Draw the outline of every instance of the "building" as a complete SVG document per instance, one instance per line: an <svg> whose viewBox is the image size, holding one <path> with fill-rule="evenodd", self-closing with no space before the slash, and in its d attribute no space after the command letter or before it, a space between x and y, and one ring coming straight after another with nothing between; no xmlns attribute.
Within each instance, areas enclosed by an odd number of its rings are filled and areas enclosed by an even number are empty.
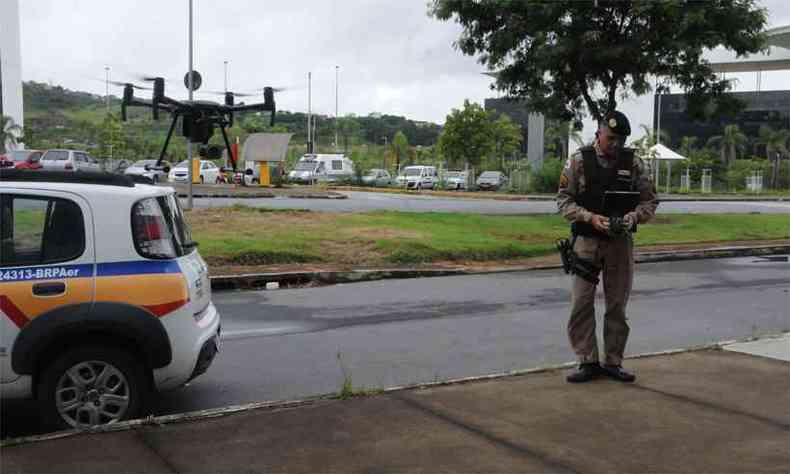
<svg viewBox="0 0 790 474"><path fill-rule="evenodd" d="M10 116L16 124L23 126L24 122L23 109L23 99L21 69L20 34L19 0L1 0L0 5L0 115Z"/></svg>
<svg viewBox="0 0 790 474"><path fill-rule="evenodd" d="M656 95L654 101L654 129L659 129L669 135L669 143L664 143L671 148L678 148L684 135L697 137L697 146L704 146L711 137L721 135L725 126L736 124L752 143L758 135L760 127L767 126L776 129L790 129L790 90L784 91L754 91L730 93L745 103L746 107L736 115L704 120L691 120L686 112L686 99L684 94L670 94ZM753 149L746 153L756 153Z"/></svg>
<svg viewBox="0 0 790 474"><path fill-rule="evenodd" d="M520 152L527 155L530 165L536 169L542 165L545 151L545 143L544 134L546 122L544 116L538 113L533 113L529 111L525 102L521 100L517 100L506 98L492 98L484 100L484 106L485 110L508 115L513 121L521 126L522 136L521 148Z"/></svg>
<svg viewBox="0 0 790 474"><path fill-rule="evenodd" d="M678 147L683 136L697 136L699 146L705 145L712 136L720 135L726 125L736 124L749 139L751 149L746 153L755 153L754 142L759 133L760 127L767 126L777 129L790 129L790 91L761 91L761 80L763 71L783 71L790 70L790 26L782 26L765 31L768 47L766 52L738 57L732 52L720 47L706 53L706 57L714 71L721 74L752 72L756 74L757 91L730 93L745 103L745 108L738 115L703 121L692 121L686 113L686 102L684 94L664 94L654 96L654 130L668 133L671 147Z"/></svg>

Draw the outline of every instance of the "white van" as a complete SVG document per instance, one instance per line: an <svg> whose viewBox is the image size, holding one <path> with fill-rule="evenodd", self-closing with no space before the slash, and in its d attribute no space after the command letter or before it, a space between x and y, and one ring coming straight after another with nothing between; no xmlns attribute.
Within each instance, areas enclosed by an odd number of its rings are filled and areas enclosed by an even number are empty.
<svg viewBox="0 0 790 474"><path fill-rule="evenodd" d="M418 190L427 188L434 189L438 182L438 177L436 167L432 166L427 166L417 165L404 167L401 174L398 179L399 183L405 184L406 189L416 189Z"/></svg>
<svg viewBox="0 0 790 474"><path fill-rule="evenodd" d="M354 179L354 168L353 161L348 158L343 154L306 154L299 160L294 168L288 175L289 182L310 183L315 181L324 182L337 182Z"/></svg>

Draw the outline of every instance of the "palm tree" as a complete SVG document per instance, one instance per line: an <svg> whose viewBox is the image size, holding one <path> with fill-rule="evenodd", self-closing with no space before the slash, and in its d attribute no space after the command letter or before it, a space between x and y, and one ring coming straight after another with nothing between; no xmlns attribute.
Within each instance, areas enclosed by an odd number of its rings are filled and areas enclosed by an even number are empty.
<svg viewBox="0 0 790 474"><path fill-rule="evenodd" d="M790 130L783 129L781 130L775 130L766 126L762 126L759 131L759 136L756 145L764 145L767 159L773 164L772 168L771 187L775 189L778 176L778 166L780 158L788 152L787 145L790 138Z"/></svg>
<svg viewBox="0 0 790 474"><path fill-rule="evenodd" d="M656 135L655 131L644 124L639 124L645 134L644 136L648 147L651 147L659 142L658 138L660 138L660 143L665 144L670 143L671 139L670 135L666 130L662 130Z"/></svg>
<svg viewBox="0 0 790 474"><path fill-rule="evenodd" d="M681 140L680 150L680 154L688 158L695 149L695 146L699 138L695 136L684 136Z"/></svg>
<svg viewBox="0 0 790 474"><path fill-rule="evenodd" d="M16 145L23 129L14 122L13 118L3 115L0 118L0 154L6 154L6 145Z"/></svg>
<svg viewBox="0 0 790 474"><path fill-rule="evenodd" d="M736 125L728 125L724 127L723 134L711 137L708 141L708 146L718 146L722 162L729 167L736 159L738 150L743 150L747 140L746 135L741 132L740 128Z"/></svg>

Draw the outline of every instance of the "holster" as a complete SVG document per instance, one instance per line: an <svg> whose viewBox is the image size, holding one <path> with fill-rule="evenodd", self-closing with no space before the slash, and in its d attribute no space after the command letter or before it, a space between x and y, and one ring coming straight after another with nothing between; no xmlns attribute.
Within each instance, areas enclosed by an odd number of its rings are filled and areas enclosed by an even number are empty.
<svg viewBox="0 0 790 474"><path fill-rule="evenodd" d="M561 257L564 272L567 274L575 274L587 281L596 285L599 283L598 275L601 269L594 265L592 261L579 257L574 250L575 242L577 238L577 234L573 233L571 239L560 239L556 241L556 245Z"/></svg>

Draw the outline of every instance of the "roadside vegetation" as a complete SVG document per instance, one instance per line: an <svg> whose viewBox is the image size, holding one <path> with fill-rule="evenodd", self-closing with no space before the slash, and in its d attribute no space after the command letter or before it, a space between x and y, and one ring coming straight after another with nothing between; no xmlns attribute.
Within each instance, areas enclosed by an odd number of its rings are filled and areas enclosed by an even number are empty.
<svg viewBox="0 0 790 474"><path fill-rule="evenodd" d="M409 213L384 211L364 213L324 213L301 210L276 211L242 206L229 208L189 211L188 217L202 254L211 267L319 264L346 267L417 265L441 262L497 262L554 254L554 240L568 235L568 226L561 217L554 215L499 216L453 213ZM640 227L635 239L637 247L790 239L790 221L786 215L744 214L728 215L661 215L651 223Z"/></svg>

